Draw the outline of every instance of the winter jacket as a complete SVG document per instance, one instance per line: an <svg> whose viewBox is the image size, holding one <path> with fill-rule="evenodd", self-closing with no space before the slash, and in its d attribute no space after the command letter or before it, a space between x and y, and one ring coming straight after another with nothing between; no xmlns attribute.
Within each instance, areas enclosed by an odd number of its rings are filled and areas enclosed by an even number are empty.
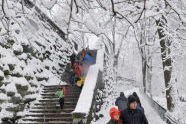
<svg viewBox="0 0 186 124"><path fill-rule="evenodd" d="M75 66L75 73L78 78L80 78L82 70L80 66L76 65L78 66Z"/></svg>
<svg viewBox="0 0 186 124"><path fill-rule="evenodd" d="M55 95L56 95L60 98L64 98L64 95L63 90L60 90L56 91Z"/></svg>
<svg viewBox="0 0 186 124"><path fill-rule="evenodd" d="M144 114L144 108L140 106L142 105L138 104L137 105L137 109L142 111Z"/></svg>
<svg viewBox="0 0 186 124"><path fill-rule="evenodd" d="M137 109L133 110L132 110L128 108L126 109L122 111L121 110L121 114L120 118L123 122L123 124L148 124L148 122L143 112Z"/></svg>
<svg viewBox="0 0 186 124"><path fill-rule="evenodd" d="M85 55L85 51L82 51L81 53L81 57L84 57Z"/></svg>
<svg viewBox="0 0 186 124"><path fill-rule="evenodd" d="M75 56L76 58L75 54L72 54L70 57L71 65L70 63L72 69L72 65L73 67L75 60Z"/></svg>
<svg viewBox="0 0 186 124"><path fill-rule="evenodd" d="M72 71L70 71L69 74L69 82L72 84L74 84L75 78L75 73Z"/></svg>
<svg viewBox="0 0 186 124"><path fill-rule="evenodd" d="M117 105L120 112L121 111L127 108L127 98L124 96L121 97L121 96L117 98L115 103L116 107Z"/></svg>
<svg viewBox="0 0 186 124"><path fill-rule="evenodd" d="M63 87L62 90L65 98L66 94L66 87Z"/></svg>
<svg viewBox="0 0 186 124"><path fill-rule="evenodd" d="M119 122L119 123L118 122L118 120L112 120L112 118L107 124L122 124L123 124L121 119Z"/></svg>
<svg viewBox="0 0 186 124"><path fill-rule="evenodd" d="M80 79L81 80L77 81L77 86L80 87L84 84L85 78L86 77L80 77Z"/></svg>
<svg viewBox="0 0 186 124"><path fill-rule="evenodd" d="M87 54L82 58L85 59L91 64L94 64L94 60L92 58L89 54Z"/></svg>

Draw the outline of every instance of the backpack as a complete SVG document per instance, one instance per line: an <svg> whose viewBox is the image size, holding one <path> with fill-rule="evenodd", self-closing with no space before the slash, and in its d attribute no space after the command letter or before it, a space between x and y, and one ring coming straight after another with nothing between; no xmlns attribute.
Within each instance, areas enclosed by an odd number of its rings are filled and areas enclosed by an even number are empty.
<svg viewBox="0 0 186 124"><path fill-rule="evenodd" d="M137 109L143 112L144 112L144 110L140 105L139 103L137 106Z"/></svg>

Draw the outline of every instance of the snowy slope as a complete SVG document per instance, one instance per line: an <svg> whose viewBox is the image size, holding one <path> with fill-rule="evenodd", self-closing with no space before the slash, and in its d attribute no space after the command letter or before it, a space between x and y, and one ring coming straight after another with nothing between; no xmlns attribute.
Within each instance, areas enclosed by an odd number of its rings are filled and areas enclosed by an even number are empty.
<svg viewBox="0 0 186 124"><path fill-rule="evenodd" d="M40 85L59 84L59 83L64 84L61 80L62 73L64 72L65 66L69 61L69 57L71 53L70 45L63 40L56 32L52 30L50 25L46 22L40 20L37 13L34 8L30 8L24 7L24 14L22 11L21 4L16 1L8 1L8 5L14 6L14 8L7 8L6 13L10 12L9 19L10 17L9 30L9 34L6 34L6 24L0 22L1 29L0 32L1 37L0 38L0 104L0 123L2 118L5 120L10 120L7 118L15 117L18 115L15 113L22 111L29 102L35 100L40 90ZM16 15L12 15L12 13L16 13Z"/></svg>

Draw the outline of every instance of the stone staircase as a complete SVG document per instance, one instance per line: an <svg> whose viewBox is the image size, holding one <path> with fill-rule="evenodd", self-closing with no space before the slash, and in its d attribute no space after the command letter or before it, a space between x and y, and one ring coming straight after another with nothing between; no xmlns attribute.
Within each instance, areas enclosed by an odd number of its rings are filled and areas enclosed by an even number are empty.
<svg viewBox="0 0 186 124"><path fill-rule="evenodd" d="M22 118L22 122L18 124L72 124L72 116L71 112L75 109L76 105L77 102L81 91L80 88L79 88L75 86L66 85L66 94L64 107L61 111L60 106L58 101L58 97L54 95L58 87L63 87L62 86L55 86L45 86L41 94L41 100L37 100L39 101L33 105L35 106L31 107L31 108L28 114L27 114Z"/></svg>

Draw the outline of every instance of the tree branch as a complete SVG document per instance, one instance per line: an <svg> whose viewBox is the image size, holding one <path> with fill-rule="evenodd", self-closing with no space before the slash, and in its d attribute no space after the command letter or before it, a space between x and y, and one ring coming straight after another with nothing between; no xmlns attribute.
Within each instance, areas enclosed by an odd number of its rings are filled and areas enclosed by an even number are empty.
<svg viewBox="0 0 186 124"><path fill-rule="evenodd" d="M24 0L21 0L22 8L23 14L24 12Z"/></svg>
<svg viewBox="0 0 186 124"><path fill-rule="evenodd" d="M111 0L112 7L112 11L115 17L116 14L114 6L114 4L113 0Z"/></svg>
<svg viewBox="0 0 186 124"><path fill-rule="evenodd" d="M2 10L5 17L7 18L6 13L4 9L5 0L2 0Z"/></svg>
<svg viewBox="0 0 186 124"><path fill-rule="evenodd" d="M118 13L118 15L122 17L116 17L120 19L125 19L134 29L134 26L126 17L119 13L120 12L115 11L117 15Z"/></svg>
<svg viewBox="0 0 186 124"><path fill-rule="evenodd" d="M136 23L139 21L143 13L146 9L146 0L144 0L144 6L142 11L139 17L135 22Z"/></svg>
<svg viewBox="0 0 186 124"><path fill-rule="evenodd" d="M79 11L77 3L77 1L75 0L74 1L76 8L76 13L80 12Z"/></svg>
<svg viewBox="0 0 186 124"><path fill-rule="evenodd" d="M180 19L181 23L184 24L184 22L182 20L181 16L172 6L167 0L164 0L165 3L169 6L170 6L173 11L177 14L179 19Z"/></svg>
<svg viewBox="0 0 186 124"><path fill-rule="evenodd" d="M102 4L99 0L96 0L100 7L104 9L105 10L107 10Z"/></svg>

